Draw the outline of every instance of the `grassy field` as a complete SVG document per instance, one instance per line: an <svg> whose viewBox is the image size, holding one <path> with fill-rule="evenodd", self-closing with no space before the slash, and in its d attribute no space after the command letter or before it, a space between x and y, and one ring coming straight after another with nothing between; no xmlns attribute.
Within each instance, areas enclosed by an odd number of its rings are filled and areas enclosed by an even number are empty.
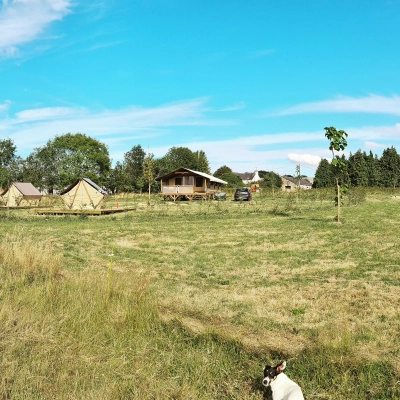
<svg viewBox="0 0 400 400"><path fill-rule="evenodd" d="M129 195L110 198L107 206L133 206L132 212L102 216L36 216L29 210L0 210L0 399L270 399L270 393L261 386L263 365L287 360L287 374L302 386L306 399L400 399L400 192L354 190L342 209L342 224L336 224L332 191L314 190L297 195L266 191L255 195L253 203L227 201L195 202L165 202L158 199Z"/></svg>

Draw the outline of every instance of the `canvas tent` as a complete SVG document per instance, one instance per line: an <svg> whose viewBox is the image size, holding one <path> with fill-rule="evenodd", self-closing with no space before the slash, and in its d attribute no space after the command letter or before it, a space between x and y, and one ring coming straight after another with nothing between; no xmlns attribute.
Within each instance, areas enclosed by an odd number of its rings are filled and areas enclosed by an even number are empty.
<svg viewBox="0 0 400 400"><path fill-rule="evenodd" d="M75 182L67 188L61 191L60 195L68 209L99 209L107 192L100 187L88 178L80 178Z"/></svg>
<svg viewBox="0 0 400 400"><path fill-rule="evenodd" d="M41 199L42 195L37 188L36 188L30 183L14 182L6 189L0 194L1 197L5 206L10 207L16 207L37 206Z"/></svg>

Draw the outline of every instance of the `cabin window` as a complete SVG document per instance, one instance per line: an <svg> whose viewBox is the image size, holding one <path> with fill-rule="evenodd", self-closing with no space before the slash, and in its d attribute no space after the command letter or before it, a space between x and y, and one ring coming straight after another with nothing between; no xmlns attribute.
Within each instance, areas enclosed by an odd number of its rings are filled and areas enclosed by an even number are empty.
<svg viewBox="0 0 400 400"><path fill-rule="evenodd" d="M284 189L286 189L290 190L291 188L292 187L288 185L284 187L286 188Z"/></svg>
<svg viewBox="0 0 400 400"><path fill-rule="evenodd" d="M202 187L203 185L203 178L201 177L196 177L196 187Z"/></svg>
<svg viewBox="0 0 400 400"><path fill-rule="evenodd" d="M188 185L193 186L194 184L194 177L192 176L185 176L184 179L184 185Z"/></svg>
<svg viewBox="0 0 400 400"><path fill-rule="evenodd" d="M175 180L175 185L178 186L182 185L182 178L180 177L176 177Z"/></svg>

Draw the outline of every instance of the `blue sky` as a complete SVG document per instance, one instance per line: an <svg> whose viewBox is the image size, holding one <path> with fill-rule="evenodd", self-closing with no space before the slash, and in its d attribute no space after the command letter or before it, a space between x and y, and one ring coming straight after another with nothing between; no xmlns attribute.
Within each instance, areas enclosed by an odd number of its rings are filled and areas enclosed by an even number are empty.
<svg viewBox="0 0 400 400"><path fill-rule="evenodd" d="M400 0L394 0L105 0L3 0L0 4L0 138L12 138L17 147L18 155L25 157L57 135L82 132L105 143L114 162L123 159L123 154L138 144L159 158L173 146L186 146L193 150L205 150L212 172L226 164L238 173L259 169L294 175L298 163L305 175L313 176L321 157L330 158L324 127L332 125L349 133L346 155L359 149L381 155L383 149L394 145L400 153Z"/></svg>

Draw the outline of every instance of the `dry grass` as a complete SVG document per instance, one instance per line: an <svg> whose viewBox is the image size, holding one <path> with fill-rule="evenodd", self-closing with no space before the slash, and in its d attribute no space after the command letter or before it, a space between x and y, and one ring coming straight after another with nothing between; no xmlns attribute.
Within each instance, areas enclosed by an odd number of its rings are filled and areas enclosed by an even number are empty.
<svg viewBox="0 0 400 400"><path fill-rule="evenodd" d="M400 318L398 304L400 296L400 224L397 215L398 201L387 193L373 193L364 204L343 208L344 223L339 227L334 221L335 212L330 199L311 193L295 201L284 196L259 197L252 204L230 202L166 203L155 200L148 207L146 198L124 196L125 205L137 204L135 212L103 217L33 217L24 211L9 213L2 218L3 246L0 257L0 264L15 263L21 282L27 283L28 270L41 271L41 264L52 267L32 275L40 277L43 286L19 299L20 304L34 304L25 296L38 297L45 287L57 294L57 310L61 321L71 321L69 308L82 317L72 332L83 339L83 346L70 339L67 352L54 333L60 326L49 333L47 326L58 326L54 318L39 310L33 336L21 329L17 341L40 352L65 353L67 365L78 354L78 371L87 365L128 357L126 362L137 365L134 371L122 368L124 394L139 377L145 380L151 394L141 398L160 398L162 389L169 394L163 398L189 399L262 398L258 372L264 362L274 362L285 356L289 361L291 376L301 383L309 399L337 399L398 398L400 369L399 350ZM126 324L129 315L130 287L134 295L155 301L140 304L149 310L157 332L175 332L183 343L165 351L165 335L157 342L147 336L137 344L135 357L129 355L127 342L120 342L118 355L107 345L107 356L90 348L88 339L78 331L87 325L93 333L107 314L109 341L118 343L117 325L124 334L132 334ZM79 391L93 399L101 393L103 398L137 398L143 387L129 396L115 395L118 390L112 374L103 371L109 390L102 384L96 393L94 382L98 372L93 371L79 378ZM113 287L113 309L104 314L103 300L105 294L111 248L114 252ZM194 351L192 340L211 335L221 338L218 356L224 359L225 367L215 365L217 354L207 355L208 338ZM181 374L179 379L160 372L160 360L154 359L154 345ZM239 382L235 370L237 343L244 347L239 359L246 363L249 373ZM193 368L204 372L203 356L212 372L206 379L206 389L193 375ZM231 391L220 381L222 372L235 375ZM1 320L11 330L13 319L9 310L2 309ZM61 369L54 376L63 386L72 373ZM151 381L158 373L166 379L165 385L157 389ZM4 351L8 358L4 364L11 375L14 368L10 354ZM382 382L391 387L390 397L386 397ZM176 358L180 357L190 371L186 371ZM149 362L139 361L139 354L148 357ZM10 271L1 278L11 281ZM88 304L85 291L94 299ZM38 376L30 378L37 383L43 379ZM36 245L41 251L30 254ZM192 365L188 353L195 354ZM61 308L63 297L68 299ZM85 391L85 378L89 386Z"/></svg>

